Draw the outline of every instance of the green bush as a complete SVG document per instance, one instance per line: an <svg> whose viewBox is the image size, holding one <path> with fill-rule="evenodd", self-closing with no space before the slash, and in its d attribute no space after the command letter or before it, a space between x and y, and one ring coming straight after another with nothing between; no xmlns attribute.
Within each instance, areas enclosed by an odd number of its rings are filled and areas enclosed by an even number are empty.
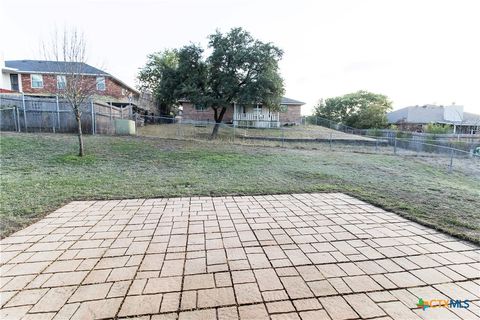
<svg viewBox="0 0 480 320"><path fill-rule="evenodd" d="M398 138L405 139L411 139L412 137L412 133L408 132L401 131L397 131L396 133L396 137Z"/></svg>
<svg viewBox="0 0 480 320"><path fill-rule="evenodd" d="M383 131L379 129L378 129L374 128L376 129L371 129L367 130L367 134L368 136L379 137L383 136Z"/></svg>
<svg viewBox="0 0 480 320"><path fill-rule="evenodd" d="M441 124L430 123L426 125L425 130L426 133L437 134L444 134L451 133L451 128L448 126L441 125Z"/></svg>
<svg viewBox="0 0 480 320"><path fill-rule="evenodd" d="M307 116L306 119L306 123L309 124L316 125L317 123L317 117L314 115L309 115L311 116Z"/></svg>

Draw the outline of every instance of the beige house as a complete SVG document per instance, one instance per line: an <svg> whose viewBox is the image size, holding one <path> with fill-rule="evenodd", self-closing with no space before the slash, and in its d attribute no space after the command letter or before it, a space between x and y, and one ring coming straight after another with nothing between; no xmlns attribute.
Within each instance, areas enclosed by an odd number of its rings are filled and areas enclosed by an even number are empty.
<svg viewBox="0 0 480 320"><path fill-rule="evenodd" d="M397 125L402 130L423 132L427 124L439 124L447 127L451 127L453 133L460 134L480 134L480 114L464 112L464 106L452 104L454 105L445 106L429 105L405 107L388 113L387 118L389 123Z"/></svg>
<svg viewBox="0 0 480 320"><path fill-rule="evenodd" d="M234 104L228 107L223 118L223 122L232 124L239 127L274 128L280 127L282 125L290 124L292 125L301 123L301 106L306 103L289 98L282 97L280 111L272 111L268 108L264 107L260 104L252 105L244 105ZM212 108L207 108L203 106L193 104L186 100L180 101L182 109L182 118L186 120L214 122L214 112Z"/></svg>

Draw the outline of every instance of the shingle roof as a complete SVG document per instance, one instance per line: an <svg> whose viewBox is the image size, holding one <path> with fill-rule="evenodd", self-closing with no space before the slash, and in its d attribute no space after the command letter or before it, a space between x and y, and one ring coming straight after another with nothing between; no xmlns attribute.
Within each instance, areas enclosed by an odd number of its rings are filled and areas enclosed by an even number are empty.
<svg viewBox="0 0 480 320"><path fill-rule="evenodd" d="M464 112L463 115L463 124L469 125L480 125L480 114L476 114L468 112Z"/></svg>
<svg viewBox="0 0 480 320"><path fill-rule="evenodd" d="M422 105L424 106L414 106L406 107L387 113L387 118L389 123L405 122L408 123L442 123L451 124L474 125L480 125L480 115L463 111L463 107L454 105L450 106ZM455 107L460 107L460 109L455 109Z"/></svg>
<svg viewBox="0 0 480 320"><path fill-rule="evenodd" d="M306 103L296 100L285 97L282 97L280 104L283 105L303 105ZM189 102L189 100L185 98L181 98L183 99L179 99L178 102Z"/></svg>
<svg viewBox="0 0 480 320"><path fill-rule="evenodd" d="M5 66L9 68L13 68L18 70L20 72L27 72L50 73L58 73L65 69L64 62L58 61L31 60L30 60L10 60L5 62ZM73 62L65 62L72 66L73 66L74 70L81 70L81 73L85 74L98 75L109 75L109 74L101 70L91 66L85 63Z"/></svg>
<svg viewBox="0 0 480 320"><path fill-rule="evenodd" d="M282 97L281 104L284 105L303 105L306 103L296 100L285 97Z"/></svg>

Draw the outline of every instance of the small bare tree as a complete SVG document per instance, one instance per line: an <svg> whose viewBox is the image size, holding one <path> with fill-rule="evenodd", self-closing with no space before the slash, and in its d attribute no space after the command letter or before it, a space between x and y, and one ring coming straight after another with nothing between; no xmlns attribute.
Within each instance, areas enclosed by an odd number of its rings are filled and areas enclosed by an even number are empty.
<svg viewBox="0 0 480 320"><path fill-rule="evenodd" d="M81 120L83 107L93 96L96 90L96 79L87 73L87 69L86 42L82 33L73 28L68 29L64 28L62 32L55 30L52 35L51 42L47 44L43 43L43 51L46 59L52 66L58 76L57 81L57 95L68 102L72 109L76 120L79 146L79 151L78 155L81 157L85 155ZM59 80L62 80L60 85L58 84Z"/></svg>

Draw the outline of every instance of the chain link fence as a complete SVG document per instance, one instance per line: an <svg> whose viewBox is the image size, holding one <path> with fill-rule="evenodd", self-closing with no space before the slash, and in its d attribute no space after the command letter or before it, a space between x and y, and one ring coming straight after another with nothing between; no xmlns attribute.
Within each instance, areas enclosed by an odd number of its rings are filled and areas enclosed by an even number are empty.
<svg viewBox="0 0 480 320"><path fill-rule="evenodd" d="M228 143L255 146L278 147L295 149L318 150L327 152L334 151L340 151L350 153L364 153L394 155L409 157L415 157L441 165L450 172L454 169L463 169L467 172L474 172L480 176L480 137L469 137L470 141L444 141L398 135L393 132L384 131L381 135L372 130L362 130L338 126L325 126L306 124L294 126L282 126L278 128L259 129L266 124L257 124L257 126L236 126L226 123L221 124L216 138L212 139L212 133L215 123L210 121L201 121L189 119L168 117L152 117L143 122L143 126L137 128L137 135L167 139L196 140L210 141L212 143Z"/></svg>
<svg viewBox="0 0 480 320"><path fill-rule="evenodd" d="M55 97L36 97L20 95L0 95L0 130L5 131L28 132L39 133L43 132L54 133L73 133L77 132L77 122L71 107L69 103ZM134 119L135 115L132 110L131 106L121 108L97 102L89 101L82 104L80 108L82 114L81 119L83 132L87 134L111 134L115 133L114 119Z"/></svg>
<svg viewBox="0 0 480 320"><path fill-rule="evenodd" d="M306 124L321 126L342 132L362 136L368 136L378 138L383 138L392 140L396 138L403 141L408 141L418 149L421 144L443 146L466 151L470 151L480 144L480 132L473 134L438 134L419 132L402 131L389 129L358 129L317 116L304 117L303 123Z"/></svg>
<svg viewBox="0 0 480 320"><path fill-rule="evenodd" d="M311 117L301 125L267 128L271 126L259 120L240 126L235 126L231 123L218 124L219 128L218 134L213 140L212 132L216 123L209 121L202 121L177 117L140 116L134 113L131 106L120 108L96 102L88 102L81 106L83 132L87 134L115 134L115 119L127 119L136 121L136 135L168 139L200 140L223 144L228 143L254 146L277 147L296 149L319 150L325 152L340 151L353 154L358 153L385 154L422 158L441 165L449 171L455 169L465 169L467 173L472 172L480 174L480 135L431 135L389 130L363 130L350 127L321 118L315 118L313 124ZM67 133L75 133L77 129L75 118L69 104L56 98L31 97L20 95L0 95L0 131Z"/></svg>

